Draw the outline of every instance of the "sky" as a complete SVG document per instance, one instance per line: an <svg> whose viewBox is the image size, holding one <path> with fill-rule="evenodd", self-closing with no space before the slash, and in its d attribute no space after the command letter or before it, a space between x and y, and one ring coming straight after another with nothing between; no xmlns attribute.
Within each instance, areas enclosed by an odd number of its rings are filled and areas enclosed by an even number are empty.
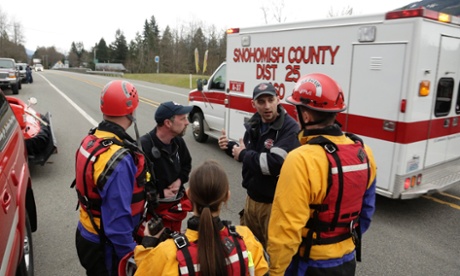
<svg viewBox="0 0 460 276"><path fill-rule="evenodd" d="M110 45L115 39L115 34L118 28L123 32L128 43L135 38L136 33L142 33L144 22L154 16L161 33L167 26L177 30L181 27L193 24L201 24L205 27L215 26L217 30L224 30L228 28L256 26L266 24L262 7L267 7L269 16L275 14L269 9L281 8L281 17L287 22L326 18L330 10L337 14L348 7L352 7L355 15L364 14L383 13L403 6L416 0L309 0L233 0L229 1L217 0L166 0L161 1L149 0L132 0L128 1L112 0L79 0L67 1L45 0L22 0L16 1L6 0L0 2L0 15L6 16L9 27L13 21L21 24L26 49L35 51L37 47L48 47L55 46L60 53L67 54L70 49L72 42L82 42L85 49L89 50L103 38ZM270 16L269 23L277 23ZM285 7L280 8L283 2Z"/></svg>

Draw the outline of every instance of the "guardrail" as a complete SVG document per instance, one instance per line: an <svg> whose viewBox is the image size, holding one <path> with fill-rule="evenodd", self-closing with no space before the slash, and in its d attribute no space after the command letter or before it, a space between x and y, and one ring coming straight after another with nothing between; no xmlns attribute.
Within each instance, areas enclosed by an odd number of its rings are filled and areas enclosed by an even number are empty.
<svg viewBox="0 0 460 276"><path fill-rule="evenodd" d="M124 74L123 72L107 71L89 71L89 70L85 72L88 74L104 75L107 76L118 76L122 77Z"/></svg>
<svg viewBox="0 0 460 276"><path fill-rule="evenodd" d="M112 76L123 77L124 73L123 72L107 71L96 71L88 70L88 68L56 68L56 70L59 70L72 72L86 74L102 75L107 76Z"/></svg>

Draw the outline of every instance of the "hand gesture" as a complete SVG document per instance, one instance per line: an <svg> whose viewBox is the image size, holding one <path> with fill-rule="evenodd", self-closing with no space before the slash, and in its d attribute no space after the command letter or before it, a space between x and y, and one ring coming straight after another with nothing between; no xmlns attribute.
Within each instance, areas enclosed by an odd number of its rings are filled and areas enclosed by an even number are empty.
<svg viewBox="0 0 460 276"><path fill-rule="evenodd" d="M235 145L232 150L232 153L235 160L239 161L239 156L242 150L246 149L244 142L242 138L240 138L239 141L239 145Z"/></svg>
<svg viewBox="0 0 460 276"><path fill-rule="evenodd" d="M223 128L221 131L221 135L218 140L218 142L220 149L225 150L227 149L229 140L228 139L227 135L226 137L226 132Z"/></svg>

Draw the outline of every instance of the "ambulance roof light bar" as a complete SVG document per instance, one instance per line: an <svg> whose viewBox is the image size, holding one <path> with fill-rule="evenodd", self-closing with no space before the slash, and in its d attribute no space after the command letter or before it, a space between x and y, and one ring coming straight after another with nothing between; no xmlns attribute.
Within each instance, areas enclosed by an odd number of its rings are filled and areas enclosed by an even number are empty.
<svg viewBox="0 0 460 276"><path fill-rule="evenodd" d="M427 9L423 7L418 7L420 8L413 9L393 11L386 13L385 19L389 20L394 19L401 19L406 18L421 17L438 21L440 22L449 23L460 25L460 17L434 11Z"/></svg>

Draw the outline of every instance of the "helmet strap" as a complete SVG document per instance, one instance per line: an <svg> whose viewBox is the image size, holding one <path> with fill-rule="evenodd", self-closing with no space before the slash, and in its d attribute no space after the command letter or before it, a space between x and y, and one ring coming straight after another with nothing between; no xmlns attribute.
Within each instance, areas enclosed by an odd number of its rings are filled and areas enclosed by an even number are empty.
<svg viewBox="0 0 460 276"><path fill-rule="evenodd" d="M139 149L143 148L141 146L141 145L139 133L138 129L137 124L136 118L131 114L127 114L129 115L126 115L129 120L134 124L135 136L136 136L135 139Z"/></svg>

